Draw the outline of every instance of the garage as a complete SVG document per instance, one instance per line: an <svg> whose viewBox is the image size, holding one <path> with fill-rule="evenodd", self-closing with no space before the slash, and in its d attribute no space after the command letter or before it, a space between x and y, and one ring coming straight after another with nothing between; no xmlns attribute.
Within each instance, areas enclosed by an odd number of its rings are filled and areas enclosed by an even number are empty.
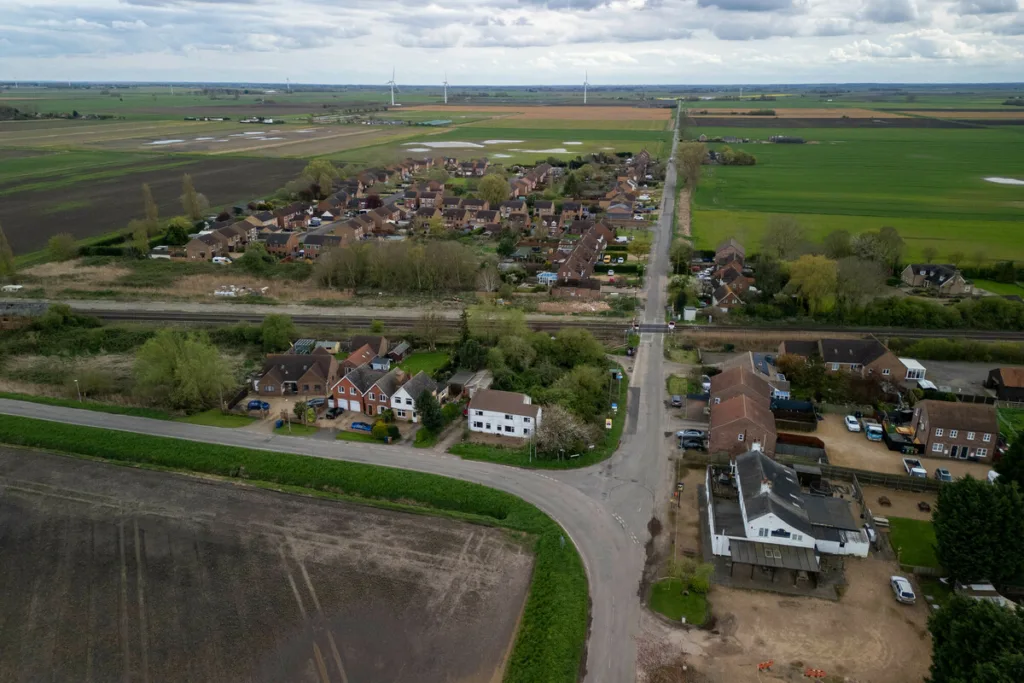
<svg viewBox="0 0 1024 683"><path fill-rule="evenodd" d="M347 407L349 411L357 412L361 412L362 409L360 401L356 400L350 400ZM344 401L342 401L343 406L344 408Z"/></svg>

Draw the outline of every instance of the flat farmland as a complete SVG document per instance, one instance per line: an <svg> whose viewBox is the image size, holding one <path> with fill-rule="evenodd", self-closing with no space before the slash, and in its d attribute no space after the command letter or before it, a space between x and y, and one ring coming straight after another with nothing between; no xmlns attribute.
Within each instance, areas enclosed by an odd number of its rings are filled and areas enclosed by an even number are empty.
<svg viewBox="0 0 1024 683"><path fill-rule="evenodd" d="M1024 187L998 184L984 180L991 177L1024 178L1024 156L1016 153L1024 139L1019 132L1000 128L961 130L906 129L892 130L849 130L819 129L793 132L816 144L735 144L758 157L756 167L707 166L694 200L694 230L702 247L741 233L754 242L771 214L794 214L816 237L840 228L856 233L892 224L909 241L911 257L930 245L944 255L956 249L970 255L985 249L993 260L1024 253L1024 235L1017 229L1024 206ZM760 129L704 129L692 127L691 134L733 135L762 140L780 131Z"/></svg>
<svg viewBox="0 0 1024 683"><path fill-rule="evenodd" d="M0 147L39 148L66 148L103 145L133 138L156 140L188 135L195 136L216 135L222 132L235 132L240 124L225 122L145 121L79 121L62 120L45 122L25 121L0 123ZM33 125L44 123L50 125Z"/></svg>
<svg viewBox="0 0 1024 683"><path fill-rule="evenodd" d="M496 117L488 120L467 124L467 128L483 127L488 128L500 128L504 127L522 129L531 129L572 130L580 126L579 121L570 119L527 119L511 117ZM671 119L667 120L601 120L587 119L584 126L589 130L610 130L614 131L625 130L656 131L668 130L672 123Z"/></svg>
<svg viewBox="0 0 1024 683"><path fill-rule="evenodd" d="M718 117L724 115L736 116L738 118L748 118L753 120L771 118L767 116L748 114L759 109L771 110L775 112L774 118L900 118L904 115L900 112L888 111L877 111L869 109L852 107L802 108L777 108L768 103L756 103L749 107L743 108L720 108L710 109L708 114L700 114L703 108L699 105L690 108L689 115L698 121L701 116L711 116Z"/></svg>
<svg viewBox="0 0 1024 683"><path fill-rule="evenodd" d="M627 121L644 120L667 121L673 118L675 110L667 108L645 108L622 106L615 107L603 106L535 106L531 107L503 106L473 106L473 112L508 116L506 118L523 120L538 119L555 119L577 121L601 120L608 121ZM426 105L412 108L417 111L446 112L458 111L447 105Z"/></svg>
<svg viewBox="0 0 1024 683"><path fill-rule="evenodd" d="M229 205L271 193L299 174L306 162L299 159L267 159L240 157L211 158L179 155L124 155L115 153L73 152L53 155L41 151L37 157L23 157L3 162L4 171L0 173L0 221L15 253L20 255L43 248L50 236L67 231L80 240L124 229L129 220L142 216L141 184L149 183L162 216L178 215L181 211L179 200L182 174L189 172L198 191L206 195L213 207ZM21 168L21 175L7 173L8 164Z"/></svg>
<svg viewBox="0 0 1024 683"><path fill-rule="evenodd" d="M521 541L500 530L438 518L399 513L34 452L0 449L1 519L0 552L3 556L0 673L1 680L326 681L390 681L491 683L500 680L530 580L532 559Z"/></svg>

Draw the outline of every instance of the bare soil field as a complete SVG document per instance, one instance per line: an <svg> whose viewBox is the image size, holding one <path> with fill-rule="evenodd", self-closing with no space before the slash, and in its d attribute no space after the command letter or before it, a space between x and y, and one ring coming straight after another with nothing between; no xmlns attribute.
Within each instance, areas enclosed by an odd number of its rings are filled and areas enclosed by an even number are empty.
<svg viewBox="0 0 1024 683"><path fill-rule="evenodd" d="M547 119L594 120L670 120L674 114L674 110L665 108L649 108L594 106L488 106L480 105L466 111L484 114L508 114L507 119ZM458 111L442 105L420 105L406 109L420 111L433 111L454 113Z"/></svg>
<svg viewBox="0 0 1024 683"><path fill-rule="evenodd" d="M708 109L706 114L695 113L692 109L689 114L693 118L698 119L708 116L720 117L727 115L739 118L757 119L780 118L850 118L903 118L904 114L892 111L879 111L855 108L844 109L832 108L774 108L769 101L762 107L756 106L740 109ZM775 113L774 117L753 115L747 113L759 109L772 109Z"/></svg>
<svg viewBox="0 0 1024 683"><path fill-rule="evenodd" d="M919 510L918 505L921 501L929 503L933 510L937 502L937 494L932 492L897 491L885 487L875 486L861 486L868 506L873 515L884 517L900 517L927 521L931 521L931 512ZM883 496L889 499L890 506L883 506L877 501Z"/></svg>
<svg viewBox="0 0 1024 683"><path fill-rule="evenodd" d="M487 683L499 680L529 584L532 559L519 542L503 531L453 521L270 492L242 486L34 452L0 449L0 523L3 530L0 629L0 680L276 681L303 682L385 681Z"/></svg>
<svg viewBox="0 0 1024 683"><path fill-rule="evenodd" d="M16 255L43 248L50 236L67 231L79 239L101 235L125 228L130 219L141 217L141 184L149 183L162 216L170 216L182 213L179 201L182 174L189 172L198 191L206 195L213 207L229 205L271 193L299 175L306 162L298 159L213 158L178 158L183 164L169 168L122 174L112 178L85 180L61 188L57 191L33 190L5 196L0 203L0 221ZM61 211L58 205L71 206Z"/></svg>

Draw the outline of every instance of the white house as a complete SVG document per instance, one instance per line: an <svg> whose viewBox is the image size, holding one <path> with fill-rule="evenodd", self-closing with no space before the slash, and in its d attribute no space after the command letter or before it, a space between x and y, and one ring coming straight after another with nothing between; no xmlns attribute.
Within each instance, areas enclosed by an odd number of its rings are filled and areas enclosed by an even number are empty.
<svg viewBox="0 0 1024 683"><path fill-rule="evenodd" d="M470 430L476 432L522 438L527 438L536 431L541 421L542 411L540 406L532 405L531 398L525 394L487 389L481 389L474 394L469 404L468 413Z"/></svg>
<svg viewBox="0 0 1024 683"><path fill-rule="evenodd" d="M416 401L424 390L428 390L437 397L438 391L438 385L426 372L420 371L392 395L391 405L397 419L415 422L420 421L416 408Z"/></svg>
<svg viewBox="0 0 1024 683"><path fill-rule="evenodd" d="M733 563L760 564L749 551L756 550L757 558L769 552L782 562L779 567L818 571L820 554L867 556L870 540L853 518L846 500L803 493L794 470L773 460L758 449L739 455L732 464L732 477L738 498L708 496L708 516L713 554L733 557ZM712 492L719 482L713 480L710 467L706 479L707 492Z"/></svg>

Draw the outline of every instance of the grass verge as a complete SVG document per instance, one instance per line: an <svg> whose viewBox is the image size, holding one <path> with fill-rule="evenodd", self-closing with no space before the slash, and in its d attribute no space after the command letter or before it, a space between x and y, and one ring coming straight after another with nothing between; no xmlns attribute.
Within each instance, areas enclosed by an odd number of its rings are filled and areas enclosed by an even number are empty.
<svg viewBox="0 0 1024 683"><path fill-rule="evenodd" d="M383 442L373 437L370 433L351 431L339 431L334 439L339 440L355 442L371 443L381 445L383 444Z"/></svg>
<svg viewBox="0 0 1024 683"><path fill-rule="evenodd" d="M1024 409L1014 408L1001 408L997 410L999 426L1001 434L1011 441L1015 439L1018 433L1024 430Z"/></svg>
<svg viewBox="0 0 1024 683"><path fill-rule="evenodd" d="M612 428L606 431L604 442L596 445L592 450L582 453L580 457L562 460L530 458L530 451L527 445L517 448L511 448L464 442L455 444L449 448L448 452L466 459L479 460L525 468L548 469L571 469L585 467L603 461L612 455L618 448L626 419L629 378L623 369L617 398L618 410L612 417Z"/></svg>
<svg viewBox="0 0 1024 683"><path fill-rule="evenodd" d="M274 433L276 434L288 436L301 436L303 437L315 435L319 432L319 428L310 425L294 424L286 424L274 429Z"/></svg>
<svg viewBox="0 0 1024 683"><path fill-rule="evenodd" d="M231 428L243 427L253 423L256 419L249 416L223 412L218 409L213 409L185 417L177 418L176 421L200 425Z"/></svg>
<svg viewBox="0 0 1024 683"><path fill-rule="evenodd" d="M932 567L939 568L935 550L936 538L932 522L898 517L889 517L891 543L898 556L901 565Z"/></svg>
<svg viewBox="0 0 1024 683"><path fill-rule="evenodd" d="M74 399L69 399L8 392L0 392L0 398L29 402L46 405L88 410L112 414L117 414L154 419L167 420L173 419L171 415L165 411L149 408L108 404L91 401L78 401Z"/></svg>
<svg viewBox="0 0 1024 683"><path fill-rule="evenodd" d="M439 435L423 427L417 430L413 446L416 448L426 449L431 448L437 443Z"/></svg>
<svg viewBox="0 0 1024 683"><path fill-rule="evenodd" d="M471 483L423 473L305 456L210 444L57 423L27 418L5 416L0 423L0 443L82 455L126 463L229 477L243 471L251 483L320 495L337 494L389 505L414 502L423 510L472 516L474 521L534 535L535 564L530 591L504 678L505 683L574 683L577 679L587 634L588 612L588 586L583 564L572 543L564 543L565 531L542 511L513 495Z"/></svg>
<svg viewBox="0 0 1024 683"><path fill-rule="evenodd" d="M652 585L649 603L650 608L674 621L678 622L685 616L686 623L700 626L706 621L707 613L707 601L705 595L691 590L688 595L684 595L681 590L682 583L677 579L665 579Z"/></svg>

